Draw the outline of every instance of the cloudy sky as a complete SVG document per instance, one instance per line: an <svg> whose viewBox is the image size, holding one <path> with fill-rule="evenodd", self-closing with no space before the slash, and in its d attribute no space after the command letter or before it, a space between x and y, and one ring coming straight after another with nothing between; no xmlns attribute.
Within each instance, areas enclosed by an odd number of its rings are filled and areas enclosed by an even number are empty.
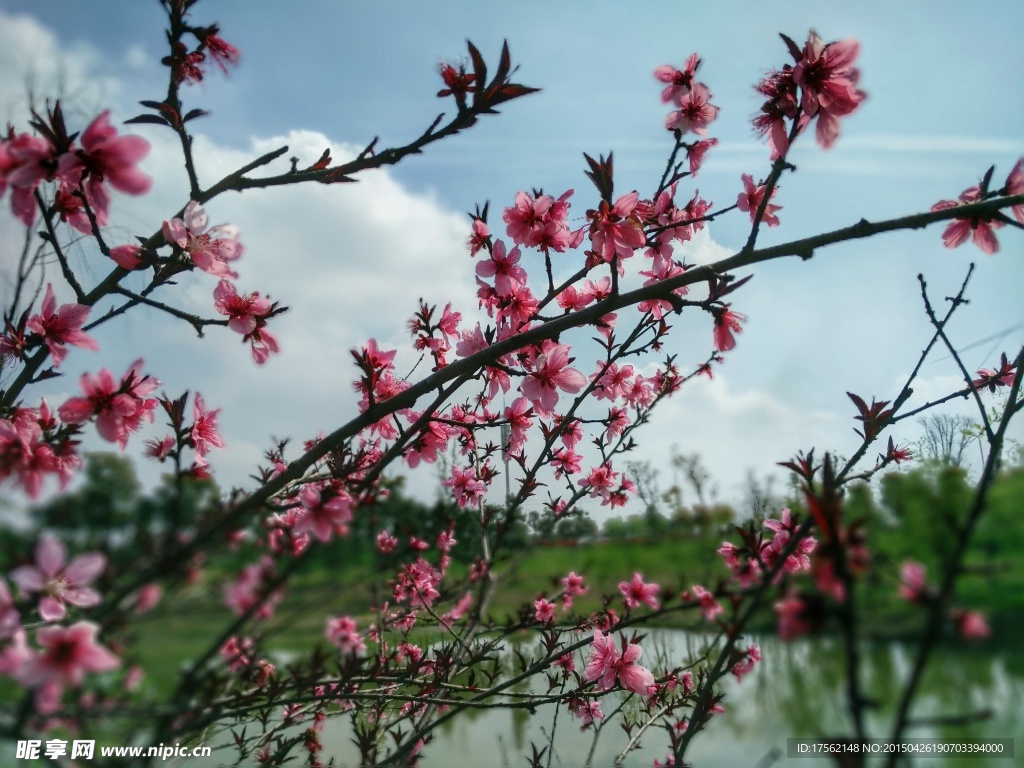
<svg viewBox="0 0 1024 768"><path fill-rule="evenodd" d="M700 53L700 74L721 110L709 133L720 141L681 200L695 187L719 208L735 202L742 172L764 178L769 154L755 139L748 120L759 104L751 87L764 71L787 61L779 30L801 41L812 26L827 40L851 37L860 40L861 86L870 94L829 153L806 140L790 156L800 172L786 176L777 197L782 226L762 233L759 245L779 243L852 223L924 211L940 198L954 198L995 163L998 184L1024 150L1022 89L1024 5L996 2L982 15L963 2L734 4L645 3L642 12L612 3L356 3L205 0L193 10L195 23L220 23L222 36L242 50L242 63L226 77L214 68L202 84L184 90L185 104L212 112L194 125L201 181L208 184L262 153L285 144L307 165L329 146L337 159L351 155L377 135L383 147L411 140L452 103L437 99L439 61L459 58L469 37L493 63L505 38L520 69L516 80L544 91L510 104L469 131L393 168L361 176L358 184L281 189L220 197L207 207L212 221L238 224L246 249L238 287L268 293L293 308L273 326L284 352L258 369L237 335L216 329L198 342L189 326L146 311L96 331L103 357L75 349L46 393L55 402L74 393L76 373L106 365L118 374L138 355L171 394L198 388L219 416L228 449L210 458L222 484L242 484L274 436L302 439L335 428L355 414L349 349L374 336L385 346L407 345L405 326L420 296L475 314L475 285L464 245L469 229L465 211L490 199L493 231L517 190L575 191L574 217L595 204L581 155L615 151L617 192L654 190L672 143L652 69ZM666 470L670 446L702 454L725 499L739 501L747 471L772 475L774 463L812 445L848 454L856 447L848 390L882 399L894 397L930 334L915 275L923 271L937 298L954 293L971 261L979 262L966 307L949 331L973 371L1024 344L1024 237L1003 229L1000 253L989 258L969 245L946 251L935 228L821 250L810 262L782 261L761 266L733 303L750 320L714 379L690 383L642 434L639 455ZM74 5L60 0L0 0L0 118L22 126L28 95L63 93L73 130L107 107L119 121L137 113L139 99L162 99L166 78L160 8L155 0ZM154 146L143 167L157 182L145 198L115 198L113 243L150 234L187 200L186 180L169 131L134 125ZM708 261L739 249L750 221L739 213L714 223L687 253L690 261ZM674 350L694 364L710 349L710 321L695 317L676 328ZM915 402L960 386L953 360L937 359L923 367ZM189 310L210 314L215 279L199 272L183 281L178 301ZM5 213L0 214L0 266L7 268L24 232ZM81 270L99 277L108 267L84 244L74 255ZM416 493L430 499L437 481L429 472L411 480ZM895 434L916 440L920 429L911 423Z"/></svg>

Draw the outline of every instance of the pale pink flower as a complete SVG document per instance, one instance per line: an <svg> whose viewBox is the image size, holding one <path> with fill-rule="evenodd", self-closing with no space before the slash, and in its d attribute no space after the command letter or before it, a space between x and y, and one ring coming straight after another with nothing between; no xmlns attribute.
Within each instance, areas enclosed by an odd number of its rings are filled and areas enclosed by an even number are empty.
<svg viewBox="0 0 1024 768"><path fill-rule="evenodd" d="M626 609L632 609L642 603L656 611L660 606L658 596L660 592L660 586L655 583L645 583L639 571L634 573L630 582L620 582L618 587L623 597Z"/></svg>
<svg viewBox="0 0 1024 768"><path fill-rule="evenodd" d="M677 102L690 91L693 84L693 77L700 62L696 53L692 53L685 61L683 70L679 70L671 66L665 65L657 67L654 71L654 75L657 80L667 84L660 95L662 103Z"/></svg>
<svg viewBox="0 0 1024 768"><path fill-rule="evenodd" d="M741 179L745 190L737 196L737 207L740 211L749 212L753 224L766 190L765 185L759 185L755 187L752 177L748 174L742 174ZM763 214L762 221L770 227L778 226L779 222L778 217L774 215L776 211L781 210L781 206L769 203L765 207ZM774 197L779 188L772 188L770 199Z"/></svg>
<svg viewBox="0 0 1024 768"><path fill-rule="evenodd" d="M576 369L570 367L569 345L558 344L551 340L544 340L541 349L541 354L537 356L534 371L524 379L520 389L524 397L531 401L537 411L543 415L550 414L559 400L558 389L575 395L586 383L586 377Z"/></svg>
<svg viewBox="0 0 1024 768"><path fill-rule="evenodd" d="M678 131L683 134L691 131L700 136L705 135L708 124L717 117L718 107L710 103L711 96L707 87L701 83L695 83L690 91L677 101L679 109L672 112L666 117L665 126L668 130Z"/></svg>
<svg viewBox="0 0 1024 768"><path fill-rule="evenodd" d="M174 244L184 250L199 269L214 275L235 279L239 276L228 267L228 263L241 257L244 248L238 240L238 228L232 225L220 225L209 227L207 215L198 201L192 200L185 207L182 218L174 218L163 223L163 234L168 243Z"/></svg>
<svg viewBox="0 0 1024 768"><path fill-rule="evenodd" d="M972 381L972 385L977 388L988 388L990 392L995 392L998 387L1004 386L1008 387L1012 385L1015 375L1014 371L1016 367L1013 363L1009 361L1005 353L1001 357L1001 362L999 370L994 370L985 368L977 370L976 374L979 378Z"/></svg>
<svg viewBox="0 0 1024 768"><path fill-rule="evenodd" d="M82 683L86 673L101 673L117 668L121 661L108 649L97 642L96 636L100 628L92 622L80 621L68 627L50 626L39 628L36 633L36 641L41 649L28 663L17 679L28 688L50 685L58 686L58 691L64 687L79 687Z"/></svg>
<svg viewBox="0 0 1024 768"><path fill-rule="evenodd" d="M66 349L64 345L68 344L95 351L99 349L96 341L81 330L90 312L90 307L74 303L57 306L52 284L48 283L42 304L40 314L33 315L26 322L26 329L40 336L50 352L54 367L58 367L66 355Z"/></svg>
<svg viewBox="0 0 1024 768"><path fill-rule="evenodd" d="M582 720L581 730L594 721L603 717L599 700L594 699L592 700L579 700L570 703L569 708L571 714L576 718Z"/></svg>
<svg viewBox="0 0 1024 768"><path fill-rule="evenodd" d="M10 573L10 578L24 593L45 592L38 606L39 615L45 621L58 621L66 616L65 602L79 607L90 607L100 603L100 594L89 586L103 571L106 566L106 559L101 553L88 553L76 556L66 565L66 551L62 543L54 537L45 534L38 540L35 551L35 565L27 565L16 568Z"/></svg>

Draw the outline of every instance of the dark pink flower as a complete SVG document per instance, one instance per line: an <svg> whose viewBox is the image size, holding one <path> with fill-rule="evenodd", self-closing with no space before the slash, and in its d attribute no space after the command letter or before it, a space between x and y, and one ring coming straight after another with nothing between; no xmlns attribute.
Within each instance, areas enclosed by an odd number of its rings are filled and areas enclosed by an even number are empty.
<svg viewBox="0 0 1024 768"><path fill-rule="evenodd" d="M483 279L494 277L494 288L499 297L506 296L513 292L513 285L520 286L525 284L527 280L527 274L523 268L519 266L520 254L518 246L507 253L503 241L497 239L492 246L489 259L478 262L476 268L476 274Z"/></svg>
<svg viewBox="0 0 1024 768"><path fill-rule="evenodd" d="M127 270L133 270L137 268L141 261L141 247L130 245L122 245L110 249L110 258L120 267Z"/></svg>
<svg viewBox="0 0 1024 768"><path fill-rule="evenodd" d="M925 567L921 563L909 560L902 563L899 570L900 578L899 594L901 598L914 603L921 602L928 596L929 590L925 576Z"/></svg>
<svg viewBox="0 0 1024 768"><path fill-rule="evenodd" d="M81 330L90 312L90 307L74 303L57 307L52 285L48 283L42 304L40 313L29 318L26 324L26 329L41 337L50 352L55 367L59 367L66 354L65 344L69 344L94 351L99 350L96 341Z"/></svg>
<svg viewBox="0 0 1024 768"><path fill-rule="evenodd" d="M50 535L42 535L37 543L35 554L35 565L27 565L16 568L10 573L10 578L24 593L45 593L38 605L39 616L45 621L56 621L64 618L66 614L65 602L79 607L90 607L99 604L101 595L89 586L106 568L106 558L100 553L89 553L76 556L66 566L66 552L62 543Z"/></svg>
<svg viewBox="0 0 1024 768"><path fill-rule="evenodd" d="M352 499L346 492L329 487L322 490L312 484L305 484L298 495L304 511L295 522L294 529L296 533L310 532L321 542L329 541L335 532L346 532L348 523L352 521Z"/></svg>
<svg viewBox="0 0 1024 768"><path fill-rule="evenodd" d="M950 612L950 617L953 621L957 631L964 639L971 641L982 640L990 636L991 631L982 614L964 609L955 609Z"/></svg>

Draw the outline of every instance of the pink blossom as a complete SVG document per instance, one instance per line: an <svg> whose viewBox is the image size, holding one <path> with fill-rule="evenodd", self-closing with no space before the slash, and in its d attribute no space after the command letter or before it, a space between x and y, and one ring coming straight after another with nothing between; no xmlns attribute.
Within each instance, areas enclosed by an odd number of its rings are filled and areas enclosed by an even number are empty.
<svg viewBox="0 0 1024 768"><path fill-rule="evenodd" d="M742 682L743 677L752 671L756 663L762 659L758 644L751 644L742 652L740 657L733 665L731 671L736 678L738 682Z"/></svg>
<svg viewBox="0 0 1024 768"><path fill-rule="evenodd" d="M528 431L532 424L533 409L525 398L519 397L513 401L511 405L505 408L504 415L509 427L508 438L508 444L505 448L504 456L509 457L521 456L526 442Z"/></svg>
<svg viewBox="0 0 1024 768"><path fill-rule="evenodd" d="M107 441L119 443L123 451L127 443L128 434L138 430L143 419L152 420L157 401L143 397L158 387L160 381L140 374L143 360L139 359L132 364L116 386L110 371L103 369L96 375L85 373L80 379L80 388L86 397L72 397L57 410L61 419L67 423L81 423L95 416L98 433Z"/></svg>
<svg viewBox="0 0 1024 768"><path fill-rule="evenodd" d="M817 116L816 139L823 148L828 149L839 135L838 118L852 113L867 95L856 88L859 78L859 71L852 66L859 49L858 43L852 39L825 44L812 30L803 49L801 58L794 66L792 74L793 81L802 89L801 108L808 118Z"/></svg>
<svg viewBox="0 0 1024 768"><path fill-rule="evenodd" d="M701 165L708 150L717 144L717 139L712 138L700 140L693 144L686 144L686 152L689 165L689 171L691 175L696 176Z"/></svg>
<svg viewBox="0 0 1024 768"><path fill-rule="evenodd" d="M640 573L635 572L630 582L620 582L618 588L623 596L625 607L631 609L642 603L656 611L660 606L658 596L660 592L660 586L655 583L645 583Z"/></svg>
<svg viewBox="0 0 1024 768"><path fill-rule="evenodd" d="M621 259L627 259L633 256L635 249L642 247L647 241L637 211L639 195L634 191L620 197L611 205L602 199L598 209L588 211L587 216L590 221L590 238L595 251L605 263L611 263L617 255ZM618 270L623 273L621 263Z"/></svg>
<svg viewBox="0 0 1024 768"><path fill-rule="evenodd" d="M59 367L67 353L64 345L68 344L95 351L99 349L96 341L81 330L90 312L90 307L75 303L62 305L58 310L52 284L48 283L39 314L31 316L26 323L26 329L38 335L49 349L55 367Z"/></svg>
<svg viewBox="0 0 1024 768"><path fill-rule="evenodd" d="M921 563L909 560L902 563L899 570L900 578L899 594L901 598L911 602L920 602L928 595L928 589L925 577L925 567Z"/></svg>
<svg viewBox="0 0 1024 768"><path fill-rule="evenodd" d="M480 250L486 247L490 240L490 234L487 226L481 219L473 217L472 222L472 232L468 243L471 257L476 255Z"/></svg>
<svg viewBox="0 0 1024 768"><path fill-rule="evenodd" d="M146 613L154 608L159 602L162 596L162 589L157 583L152 583L143 586L138 590L132 610L137 616Z"/></svg>
<svg viewBox="0 0 1024 768"><path fill-rule="evenodd" d="M808 607L805 601L799 594L790 593L774 604L773 608L777 619L777 630L780 639L786 641L795 639L806 633L811 628L807 617Z"/></svg>
<svg viewBox="0 0 1024 768"><path fill-rule="evenodd" d="M214 305L218 313L229 317L228 327L238 333L245 335L251 334L257 327L257 321L271 312L271 304L269 299L260 296L258 292L246 295L239 295L233 284L226 280L221 279L214 291Z"/></svg>
<svg viewBox="0 0 1024 768"><path fill-rule="evenodd" d="M191 200L185 207L182 218L174 218L163 223L163 234L168 243L175 244L188 254L195 266L209 274L235 279L239 276L228 267L228 263L241 257L244 248L238 240L238 228L232 225L219 225L209 228L207 215L198 201Z"/></svg>
<svg viewBox="0 0 1024 768"><path fill-rule="evenodd" d="M586 383L584 375L574 368L569 367L570 362L568 345L558 344L551 340L544 340L541 349L541 354L537 356L534 371L524 379L520 389L524 397L531 401L537 411L543 415L550 414L559 400L558 389L575 395Z"/></svg>
<svg viewBox="0 0 1024 768"><path fill-rule="evenodd" d="M571 714L576 718L582 720L581 730L594 721L603 717L599 700L594 699L592 700L578 700L574 702L570 702L569 709Z"/></svg>
<svg viewBox="0 0 1024 768"><path fill-rule="evenodd" d="M744 315L726 309L713 310L714 318L713 336L715 349L720 352L732 350L735 346L735 339L732 333L738 333L742 331L741 323L747 319Z"/></svg>
<svg viewBox="0 0 1024 768"><path fill-rule="evenodd" d="M970 237L975 246L988 255L996 253L1000 247L993 231L1005 225L992 214L992 218L972 217L953 219L946 227L942 234L945 247L954 248L964 243ZM982 200L980 186L972 186L960 194L959 201L942 200L932 206L931 211L947 210Z"/></svg>
<svg viewBox="0 0 1024 768"><path fill-rule="evenodd" d="M81 149L61 156L58 163L58 176L69 184L81 186L99 219L101 214L105 221L109 204L109 197L103 183L107 182L116 189L126 194L141 195L149 191L153 180L138 169L137 164L148 155L150 148L149 142L138 136L118 136L117 131L109 122L109 111L102 111L86 128L80 137Z"/></svg>
<svg viewBox="0 0 1024 768"><path fill-rule="evenodd" d="M394 551L398 543L398 539L387 531L383 530L378 533L376 540L376 545L378 550L383 554L389 554Z"/></svg>
<svg viewBox="0 0 1024 768"><path fill-rule="evenodd" d="M82 608L97 605L100 601L100 594L89 586L106 568L106 558L100 553L89 553L76 556L66 567L66 551L62 543L54 537L45 534L38 540L35 551L35 565L27 565L16 568L10 573L10 578L24 592L32 593L41 592L45 593L38 605L39 616L45 621L56 621L64 618L66 614L65 602Z"/></svg>
<svg viewBox="0 0 1024 768"><path fill-rule="evenodd" d="M206 466L205 456L211 447L224 448L224 443L217 430L216 420L220 409L210 411L205 408L205 404L201 395L196 392L193 405L193 416L194 422L189 434L196 456L196 463L200 466Z"/></svg>
<svg viewBox="0 0 1024 768"><path fill-rule="evenodd" d="M707 87L701 83L695 83L689 92L677 101L679 109L670 113L665 119L665 127L669 130L678 131L683 134L691 131L700 136L705 135L708 124L717 117L718 107L710 103L711 96Z"/></svg>
<svg viewBox="0 0 1024 768"><path fill-rule="evenodd" d="M1024 194L1024 157L1020 157L1008 176L1004 187L1000 194L1007 196L1014 196ZM1011 207L1011 211L1013 215L1020 224L1024 225L1024 202Z"/></svg>
<svg viewBox="0 0 1024 768"><path fill-rule="evenodd" d="M35 639L41 649L28 663L17 679L20 683L29 687L53 685L59 690L66 686L77 687L81 685L86 673L101 673L117 668L120 663L119 659L105 647L95 640L100 627L91 622L81 621L68 627L52 626L43 627L37 630Z"/></svg>
<svg viewBox="0 0 1024 768"><path fill-rule="evenodd" d="M36 204L33 192L40 182L53 179L57 149L47 140L27 134L15 134L6 141L0 140L0 195L4 194L7 184L11 186L11 209L14 216L26 226L31 226L35 218Z"/></svg>
<svg viewBox="0 0 1024 768"><path fill-rule="evenodd" d="M122 245L110 249L110 258L120 267L130 271L135 269L141 264L141 259L140 255L142 251L140 247L132 245Z"/></svg>
<svg viewBox="0 0 1024 768"><path fill-rule="evenodd" d="M347 493L329 486L320 489L314 484L305 484L299 494L299 498L304 511L297 519L293 529L297 533L309 532L322 542L328 542L335 532L342 533L347 532L347 525L352 519L352 499Z"/></svg>
<svg viewBox="0 0 1024 768"><path fill-rule="evenodd" d="M1001 357L1001 363L999 369L995 370L985 368L977 370L976 374L979 378L972 381L972 385L976 388L988 388L990 392L995 392L998 387L1006 386L1007 387L1011 386L1015 377L1015 373L1016 365L1009 361L1005 353Z"/></svg>
<svg viewBox="0 0 1024 768"><path fill-rule="evenodd" d="M325 638L337 647L343 655L363 655L366 651L366 646L357 630L357 624L349 615L335 618L328 618L325 629Z"/></svg>
<svg viewBox="0 0 1024 768"><path fill-rule="evenodd" d="M14 604L6 582L3 578L0 578L0 641L12 637L16 631L20 629L21 625L20 615Z"/></svg>
<svg viewBox="0 0 1024 768"><path fill-rule="evenodd" d="M574 597L584 594L589 590L584 585L584 578L571 570L566 576L561 579L563 589L561 597L562 609L567 611L571 608Z"/></svg>
<svg viewBox="0 0 1024 768"><path fill-rule="evenodd" d="M662 103L677 102L690 91L693 83L693 77L700 62L695 52L687 58L682 71L667 65L658 66L654 71L654 75L657 80L667 84L660 95Z"/></svg>
<svg viewBox="0 0 1024 768"><path fill-rule="evenodd" d="M477 506L482 500L487 487L485 483L477 477L473 469L469 468L465 469L453 466L450 477L443 481L442 485L451 489L454 499L460 508L473 507Z"/></svg>
<svg viewBox="0 0 1024 768"><path fill-rule="evenodd" d="M494 277L494 287L498 296L506 296L513 292L513 284L524 285L527 280L527 275L524 269L519 266L520 254L518 246L507 252L503 241L495 240L490 253L490 259L478 262L476 268L476 274L482 278Z"/></svg>
<svg viewBox="0 0 1024 768"><path fill-rule="evenodd" d="M954 609L950 614L958 633L963 638L970 641L982 640L990 636L991 631L982 614L964 609Z"/></svg>
<svg viewBox="0 0 1024 768"><path fill-rule="evenodd" d="M554 621L554 604L544 598L540 598L533 603L535 611L534 615L537 622L544 624Z"/></svg>
<svg viewBox="0 0 1024 768"><path fill-rule="evenodd" d="M697 601L704 619L708 621L714 620L719 614L723 613L724 609L719 602L715 599L713 594L701 585L695 585L690 590L693 596Z"/></svg>
<svg viewBox="0 0 1024 768"><path fill-rule="evenodd" d="M645 668L635 663L643 653L641 647L634 643L625 644L624 650L619 653L611 636L595 629L591 649L591 655L584 673L584 680L597 680L600 690L608 690L617 682L625 689L642 696L647 696L654 683L653 675Z"/></svg>
<svg viewBox="0 0 1024 768"><path fill-rule="evenodd" d="M737 196L737 207L740 211L749 212L753 224L766 190L765 185L754 186L752 177L748 174L742 174L741 179L745 190ZM774 215L776 211L781 210L781 206L769 203L765 207L763 214L762 221L770 227L778 226L779 222L778 217ZM779 188L773 187L769 200L775 195Z"/></svg>

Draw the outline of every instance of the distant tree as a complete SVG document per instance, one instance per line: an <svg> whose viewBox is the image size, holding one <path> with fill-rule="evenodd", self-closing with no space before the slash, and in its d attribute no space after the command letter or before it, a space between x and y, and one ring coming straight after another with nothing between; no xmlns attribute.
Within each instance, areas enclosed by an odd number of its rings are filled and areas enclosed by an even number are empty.
<svg viewBox="0 0 1024 768"><path fill-rule="evenodd" d="M946 413L935 413L918 420L924 433L917 443L917 451L920 459L934 463L940 466L948 466L959 467L963 465L965 451L977 438L974 422L966 416Z"/></svg>

